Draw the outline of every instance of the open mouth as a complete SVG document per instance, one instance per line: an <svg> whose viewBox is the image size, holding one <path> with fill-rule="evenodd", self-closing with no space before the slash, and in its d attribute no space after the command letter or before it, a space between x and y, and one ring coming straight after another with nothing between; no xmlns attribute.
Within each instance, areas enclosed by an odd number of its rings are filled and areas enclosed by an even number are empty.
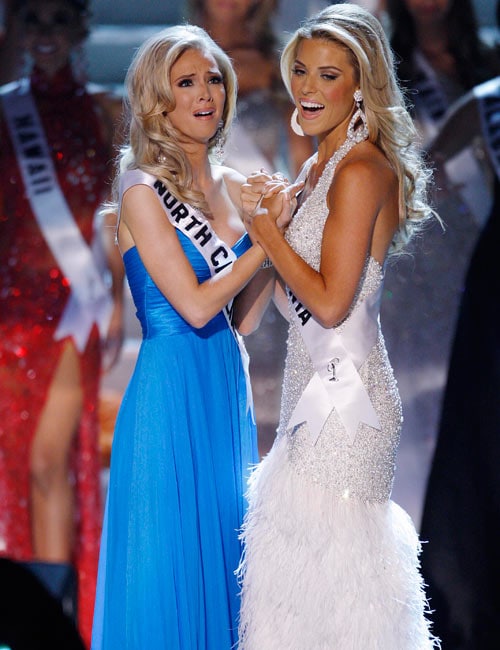
<svg viewBox="0 0 500 650"><path fill-rule="evenodd" d="M196 117L200 117L205 118L210 117L214 114L214 110L209 110L201 111L202 110L195 112L194 115Z"/></svg>
<svg viewBox="0 0 500 650"><path fill-rule="evenodd" d="M312 115L317 113L324 109L324 105L316 102L307 101L301 100L300 104L304 114L308 114Z"/></svg>

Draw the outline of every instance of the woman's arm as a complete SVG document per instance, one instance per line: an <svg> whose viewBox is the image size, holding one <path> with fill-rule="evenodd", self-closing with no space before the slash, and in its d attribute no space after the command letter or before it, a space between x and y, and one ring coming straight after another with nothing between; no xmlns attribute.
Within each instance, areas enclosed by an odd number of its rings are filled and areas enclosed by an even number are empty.
<svg viewBox="0 0 500 650"><path fill-rule="evenodd" d="M398 223L398 195L397 178L384 157L366 148L364 154L358 153L338 167L328 195L329 213L323 233L320 270L315 272L288 244L274 222L274 217L279 208L276 198L266 199L248 227L254 241L260 243L273 262L277 272L298 299L323 327L332 327L346 317L354 300L368 255L372 253L382 264ZM374 145L366 144L372 149Z"/></svg>
<svg viewBox="0 0 500 650"><path fill-rule="evenodd" d="M103 345L103 368L106 373L115 365L119 358L123 343L124 335L124 268L119 249L115 242L116 222L116 215L109 213L104 216L103 221L104 234L103 238L107 264L111 279L111 286L110 291L113 304L113 308L107 333Z"/></svg>
<svg viewBox="0 0 500 650"><path fill-rule="evenodd" d="M260 270L237 296L233 304L233 323L240 334L246 336L252 333L257 329L268 306L273 296L276 279L273 267Z"/></svg>
<svg viewBox="0 0 500 650"><path fill-rule="evenodd" d="M251 219L264 196L272 196L284 190L279 199L281 210L276 215L276 226L283 233L290 221L296 206L296 194L303 187L303 183L290 185L280 174L270 175L265 172L255 172L241 188L241 196L242 208L247 221ZM243 335L248 335L255 331L259 325L271 299L276 301L277 291L277 279L273 267L266 261L265 267L258 272L236 298L233 309L233 321L239 332Z"/></svg>
<svg viewBox="0 0 500 650"><path fill-rule="evenodd" d="M119 233L119 240L122 251L136 245L141 258L156 285L178 312L194 327L202 327L228 304L235 295L239 293L259 268L266 256L260 246L254 245L235 261L228 273L213 277L200 284L181 246L174 228L168 220L153 190L145 185L135 185L126 191L123 197ZM243 232L243 228L241 233L235 233L235 242Z"/></svg>

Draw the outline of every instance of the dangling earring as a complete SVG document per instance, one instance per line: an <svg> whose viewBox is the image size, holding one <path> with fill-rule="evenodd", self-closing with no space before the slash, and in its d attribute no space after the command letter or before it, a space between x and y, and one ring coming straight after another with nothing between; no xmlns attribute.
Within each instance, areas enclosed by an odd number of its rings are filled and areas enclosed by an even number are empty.
<svg viewBox="0 0 500 650"><path fill-rule="evenodd" d="M292 129L297 135L301 136L305 136L305 134L303 130L298 121L298 110L296 107L291 117L290 123Z"/></svg>
<svg viewBox="0 0 500 650"><path fill-rule="evenodd" d="M351 119L347 131L347 136L348 140L358 140L366 139L369 134L366 115L361 107L361 103L363 100L363 96L361 90L357 89L354 94L353 97L356 104L356 110ZM360 120L362 123L362 127L357 129L355 127Z"/></svg>
<svg viewBox="0 0 500 650"><path fill-rule="evenodd" d="M157 159L158 164L163 165L167 162L167 158L165 154L161 152L158 154Z"/></svg>
<svg viewBox="0 0 500 650"><path fill-rule="evenodd" d="M215 158L218 163L222 163L225 156L225 152L224 147L226 138L223 131L224 127L224 122L220 120L214 142L213 149L213 153Z"/></svg>

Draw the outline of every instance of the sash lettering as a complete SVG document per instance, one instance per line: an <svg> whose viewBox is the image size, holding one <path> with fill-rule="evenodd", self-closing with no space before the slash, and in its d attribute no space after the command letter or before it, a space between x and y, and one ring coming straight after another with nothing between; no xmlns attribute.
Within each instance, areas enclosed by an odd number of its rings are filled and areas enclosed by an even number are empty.
<svg viewBox="0 0 500 650"><path fill-rule="evenodd" d="M489 188L473 147L469 146L445 163L446 174L457 189L457 195L461 200L461 205L466 213L470 214L476 223L482 226L488 215L491 207L492 197ZM415 103L418 110L417 118L419 122L419 128L423 135L425 147L436 136L442 123L446 117L449 107L449 102L435 72L421 52L417 51L414 55L414 62L417 73L414 84L416 91Z"/></svg>
<svg viewBox="0 0 500 650"><path fill-rule="evenodd" d="M500 178L500 84L497 77L482 84L474 89L474 93L479 103L482 128L491 161L494 167L497 178Z"/></svg>
<svg viewBox="0 0 500 650"><path fill-rule="evenodd" d="M28 80L9 84L1 94L5 116L28 198L38 225L61 270L69 281L71 289L70 297L55 334L56 339L72 336L78 349L84 349L94 322L98 324L102 336L106 333L111 313L112 303L98 264L98 243L96 238L92 249L88 246L77 225L60 187L44 131L34 102L30 93Z"/></svg>
<svg viewBox="0 0 500 650"><path fill-rule="evenodd" d="M126 190L134 185L141 184L151 187L155 191L166 214L172 225L189 238L195 247L205 260L212 276L223 273L230 272L233 263L237 258L233 250L219 238L203 214L190 206L183 203L174 196L161 181L149 174L138 169L126 171L122 176L120 183L120 198ZM222 311L239 348L246 379L247 399L247 411L249 408L253 416L252 393L249 372L249 358L242 338L235 328L232 319L232 300Z"/></svg>

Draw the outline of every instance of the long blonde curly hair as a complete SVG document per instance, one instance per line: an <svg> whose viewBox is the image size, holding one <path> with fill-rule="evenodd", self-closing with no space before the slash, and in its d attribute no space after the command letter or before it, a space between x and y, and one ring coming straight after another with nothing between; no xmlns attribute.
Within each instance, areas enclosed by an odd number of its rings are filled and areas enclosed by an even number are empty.
<svg viewBox="0 0 500 650"><path fill-rule="evenodd" d="M384 153L398 176L399 184L399 228L391 248L391 253L400 251L416 231L431 217L436 215L428 201L428 189L432 171L425 163L418 145L418 134L406 106L404 94L398 84L394 67L393 54L381 24L372 14L355 4L337 4L329 6L303 23L290 39L281 55L281 72L285 85L291 97L291 79L298 48L303 39L321 39L340 44L348 53L363 96L363 109L366 115L370 140Z"/></svg>
<svg viewBox="0 0 500 650"><path fill-rule="evenodd" d="M229 58L202 28L187 24L167 28L147 39L136 53L128 70L125 81L127 106L129 115L129 141L120 151L117 163L118 170L114 185L114 204L118 200L117 191L119 174L130 169L138 168L160 179L178 199L204 211L208 208L203 193L194 186L191 165L179 141L179 133L165 116L176 107L170 77L172 67L186 50L195 49L213 56L222 75L226 94L226 99L222 117L222 125L209 142L210 154L220 138L225 141L235 115L237 91L237 79Z"/></svg>

